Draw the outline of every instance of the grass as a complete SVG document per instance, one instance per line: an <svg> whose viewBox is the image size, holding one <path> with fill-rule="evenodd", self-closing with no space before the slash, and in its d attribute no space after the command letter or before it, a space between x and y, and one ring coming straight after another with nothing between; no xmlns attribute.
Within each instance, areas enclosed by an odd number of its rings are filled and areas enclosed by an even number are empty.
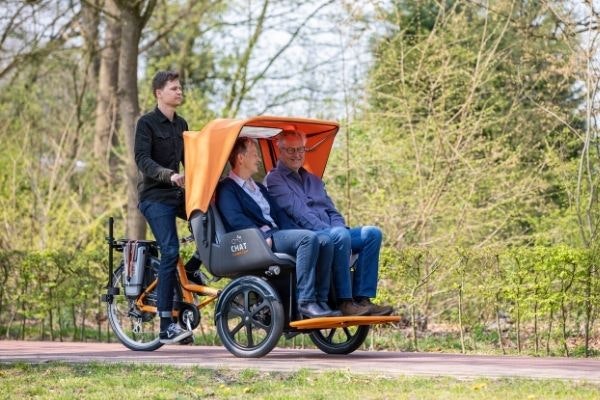
<svg viewBox="0 0 600 400"><path fill-rule="evenodd" d="M435 378L407 377L393 378L378 376L355 375L343 372L328 372L320 373L304 370L294 373L271 373L248 370L241 371L211 370L194 367L179 368L167 366L124 364L67 364L63 363L31 364L18 363L14 364L0 364L0 399L21 399L25 398L46 399L179 399L311 399L344 400L356 398L365 399L521 399L598 399L600 388L598 384L553 380L481 379L464 381L450 378Z"/></svg>

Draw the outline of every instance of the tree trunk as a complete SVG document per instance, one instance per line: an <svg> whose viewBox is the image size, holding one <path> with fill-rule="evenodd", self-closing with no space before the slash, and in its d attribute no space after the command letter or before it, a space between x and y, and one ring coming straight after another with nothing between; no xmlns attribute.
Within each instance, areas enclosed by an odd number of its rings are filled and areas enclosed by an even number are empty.
<svg viewBox="0 0 600 400"><path fill-rule="evenodd" d="M49 325L48 323L49 327L50 340L53 341L55 340L54 327L54 320L53 309L51 306L48 311ZM52 304L54 303L53 292L49 290L48 297L48 301Z"/></svg>
<svg viewBox="0 0 600 400"><path fill-rule="evenodd" d="M495 308L496 318L496 328L498 336L498 344L502 351L502 354L505 355L506 351L503 343L502 330L500 325L499 310L498 305L499 303L498 298L498 294L496 297L496 304Z"/></svg>
<svg viewBox="0 0 600 400"><path fill-rule="evenodd" d="M82 342L86 342L85 328L86 322L86 317L87 309L85 303L83 305L82 313L81 332L81 340Z"/></svg>
<svg viewBox="0 0 600 400"><path fill-rule="evenodd" d="M414 296L413 299L413 304L411 304L411 323L412 327L411 331L412 337L413 350L415 351L419 351L418 348L417 324L416 317L416 307L414 303L415 301Z"/></svg>
<svg viewBox="0 0 600 400"><path fill-rule="evenodd" d="M518 354L520 355L522 350L521 337L521 320L520 307L520 303L518 299L515 306L516 308L516 335Z"/></svg>
<svg viewBox="0 0 600 400"><path fill-rule="evenodd" d="M62 309L59 304L57 308L58 322L59 329L58 331L59 337L59 341L62 342L63 342L63 330L64 326L63 325L62 313Z"/></svg>
<svg viewBox="0 0 600 400"><path fill-rule="evenodd" d="M77 315L75 305L71 305L71 313L73 325L73 332L72 341L77 341Z"/></svg>
<svg viewBox="0 0 600 400"><path fill-rule="evenodd" d="M151 0L132 3L122 0L118 0L117 4L121 12L120 18L121 22L121 36L118 72L118 87L119 109L121 120L121 128L124 134L127 159L126 164L127 188L127 210L126 233L130 239L145 239L146 223L137 207L138 200L137 187L138 171L134 158L134 142L135 124L140 115L138 96L137 76L139 45L142 30L156 3L156 0Z"/></svg>
<svg viewBox="0 0 600 400"><path fill-rule="evenodd" d="M593 275L594 263L590 263L587 268L586 274L585 293L585 354L586 358L590 356L590 343L591 323L593 302L592 299L592 283Z"/></svg>
<svg viewBox="0 0 600 400"><path fill-rule="evenodd" d="M185 83L191 72L191 62L194 56L193 53L194 45L196 38L200 36L200 24L203 14L200 12L196 12L189 15L188 29L186 29L184 39L183 37L181 48L179 52L177 64L181 82ZM193 0L189 0L188 7L193 7Z"/></svg>
<svg viewBox="0 0 600 400"><path fill-rule="evenodd" d="M568 340L567 325L568 313L566 305L565 306L564 295L562 300L561 298L561 325L562 341L563 347L566 357L570 357L570 354L567 341Z"/></svg>
<svg viewBox="0 0 600 400"><path fill-rule="evenodd" d="M5 294L5 289L7 286L8 277L11 275L11 272L9 268L8 269L8 264L10 264L10 258L6 260L6 265L2 265L2 281L0 285L0 316L2 316L6 315L4 311L4 301L3 301ZM4 324L7 322L2 319L0 319L0 323Z"/></svg>
<svg viewBox="0 0 600 400"><path fill-rule="evenodd" d="M43 317L41 318L40 319L40 341L44 341L46 340L45 333L45 318Z"/></svg>
<svg viewBox="0 0 600 400"><path fill-rule="evenodd" d="M86 74L86 80L89 84L88 89L93 92L97 89L97 77L99 72L100 62L98 54L99 42L98 44L100 15L99 11L100 9L98 0L81 1L81 31L85 45L86 64L87 69Z"/></svg>
<svg viewBox="0 0 600 400"><path fill-rule="evenodd" d="M461 353L464 354L466 353L465 344L464 334L463 317L463 289L464 283L461 277L461 282L458 291L458 318L460 335Z"/></svg>
<svg viewBox="0 0 600 400"><path fill-rule="evenodd" d="M538 320L538 301L536 300L534 304L534 338L535 342L534 345L535 355L538 355L539 349L539 341ZM537 300L537 293L535 293L536 298Z"/></svg>
<svg viewBox="0 0 600 400"><path fill-rule="evenodd" d="M553 318L553 314L554 310L552 305L551 305L548 324L546 346L546 356L550 356L550 344L552 329Z"/></svg>
<svg viewBox="0 0 600 400"><path fill-rule="evenodd" d="M121 32L120 23L118 19L119 10L113 0L107 0L104 7L106 26L103 47L101 51L95 119L94 155L96 159L108 167L108 182L115 174L118 161L111 149L118 144L117 128L118 112L117 93L118 79L119 44Z"/></svg>

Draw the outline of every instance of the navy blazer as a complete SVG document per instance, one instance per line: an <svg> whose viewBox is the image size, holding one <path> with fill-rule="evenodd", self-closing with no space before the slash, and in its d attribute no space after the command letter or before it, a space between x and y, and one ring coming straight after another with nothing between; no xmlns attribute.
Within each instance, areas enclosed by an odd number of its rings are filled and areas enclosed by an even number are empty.
<svg viewBox="0 0 600 400"><path fill-rule="evenodd" d="M274 231L278 229L301 229L298 225L290 219L286 212L275 203L262 184L255 182L268 202L270 207L270 215L279 228L274 228L272 224L264 218L262 211L258 204L231 178L227 177L218 184L216 191L216 201L217 207L222 217L225 227L228 232L250 228L259 228L266 225L272 228L265 232L261 231L265 239L271 237Z"/></svg>

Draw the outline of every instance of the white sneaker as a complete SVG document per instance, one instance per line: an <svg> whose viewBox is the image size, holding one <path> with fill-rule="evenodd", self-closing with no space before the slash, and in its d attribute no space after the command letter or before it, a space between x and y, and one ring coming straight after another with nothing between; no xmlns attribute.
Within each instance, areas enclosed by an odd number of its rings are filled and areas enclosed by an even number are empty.
<svg viewBox="0 0 600 400"><path fill-rule="evenodd" d="M171 344L176 343L192 335L192 331L185 330L180 327L177 323L171 323L165 331L160 332L159 339L160 343L167 344Z"/></svg>

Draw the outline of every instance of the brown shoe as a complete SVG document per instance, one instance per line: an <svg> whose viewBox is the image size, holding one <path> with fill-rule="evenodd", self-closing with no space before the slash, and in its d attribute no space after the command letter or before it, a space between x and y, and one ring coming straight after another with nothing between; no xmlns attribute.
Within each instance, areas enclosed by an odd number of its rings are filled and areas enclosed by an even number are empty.
<svg viewBox="0 0 600 400"><path fill-rule="evenodd" d="M345 300L340 303L338 308L344 316L362 316L369 315L370 309L368 306L362 306L350 300Z"/></svg>
<svg viewBox="0 0 600 400"><path fill-rule="evenodd" d="M372 303L369 298L364 298L359 302L357 304L363 307L368 307L370 315L375 316L386 316L392 314L394 310L391 306L382 306Z"/></svg>

